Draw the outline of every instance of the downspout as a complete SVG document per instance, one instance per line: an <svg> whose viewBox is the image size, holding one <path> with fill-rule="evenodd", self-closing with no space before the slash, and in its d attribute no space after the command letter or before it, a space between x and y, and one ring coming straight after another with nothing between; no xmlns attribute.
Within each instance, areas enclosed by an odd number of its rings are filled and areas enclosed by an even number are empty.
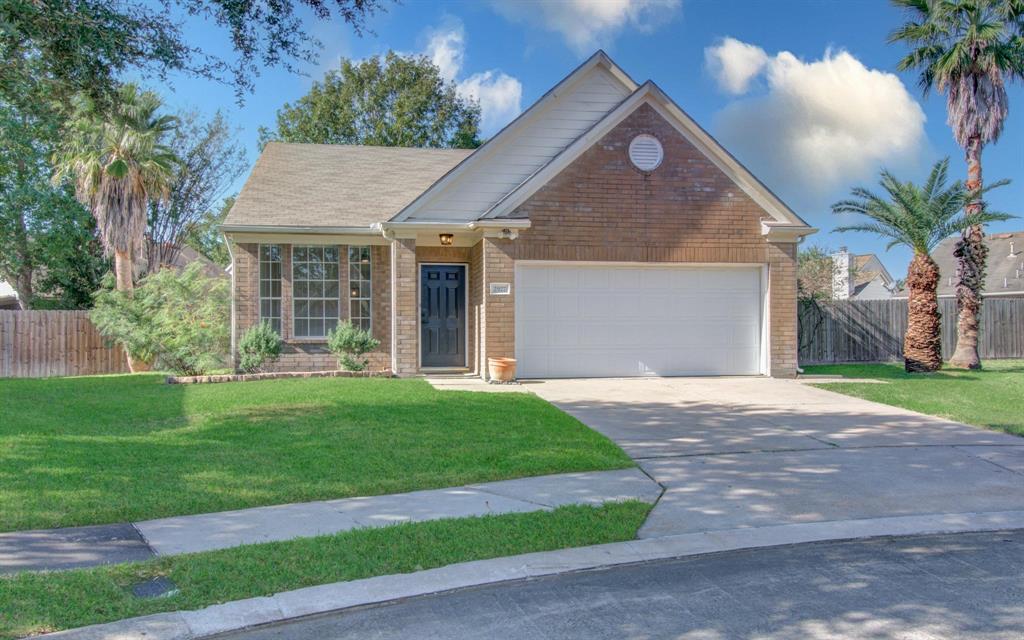
<svg viewBox="0 0 1024 640"><path fill-rule="evenodd" d="M392 376L397 376L398 365L397 360L397 284L396 280L397 276L397 260L394 245L394 231L386 228L382 223L375 223L372 228L379 230L384 238L390 241L389 247L390 257L390 294L391 302L390 325L390 355Z"/></svg>
<svg viewBox="0 0 1024 640"><path fill-rule="evenodd" d="M236 288L237 266L231 242L226 234L222 233L231 261L231 271L230 288L231 294L230 317L231 326L230 329L230 347L231 365L233 370L235 369L237 360L237 348L236 297Z"/></svg>

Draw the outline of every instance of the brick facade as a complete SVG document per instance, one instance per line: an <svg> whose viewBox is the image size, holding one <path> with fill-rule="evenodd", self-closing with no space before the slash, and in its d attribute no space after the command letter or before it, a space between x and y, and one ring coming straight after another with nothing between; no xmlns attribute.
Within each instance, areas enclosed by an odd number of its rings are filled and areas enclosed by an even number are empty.
<svg viewBox="0 0 1024 640"><path fill-rule="evenodd" d="M338 369L337 359L328 351L324 339L296 339L292 334L292 292L291 245L276 243L282 247L282 337L285 343L278 361L267 366L267 371L311 371ZM391 365L390 349L391 339L390 251L388 246L371 246L372 333L381 343L380 349L367 355L372 370L388 369ZM233 245L235 282L235 322L236 340L240 340L246 330L259 322L259 280L258 243L240 243ZM339 250L340 315L343 320L349 318L348 297L348 245L335 245Z"/></svg>
<svg viewBox="0 0 1024 640"><path fill-rule="evenodd" d="M510 214L515 218L530 218L531 228L520 233L518 240L496 242L512 260L558 260L693 263L769 264L769 367L771 375L785 378L796 373L796 260L794 244L770 245L761 233L761 220L769 215L653 108L644 104ZM628 144L642 132L656 136L664 148L664 160L651 174L639 171L628 160ZM503 325L501 335L513 336L500 343L500 350L511 350L515 327ZM514 323L513 313L502 314L503 322Z"/></svg>
<svg viewBox="0 0 1024 640"><path fill-rule="evenodd" d="M419 373L419 265L426 262L468 263L467 296L468 368L485 376L487 357L515 356L514 285L511 295L490 295L490 283L514 283L515 260L741 264L768 265L768 293L769 374L781 377L794 376L797 366L796 286L796 243L768 243L761 232L761 220L769 217L763 209L651 107L644 104L510 214L514 218L529 218L532 225L515 240L481 239L472 247L420 247L412 239L397 239L373 249L374 335L383 342L380 352L373 355L374 367L392 366L398 376ZM255 245L242 244L235 247L236 327L239 335L258 320L258 267ZM321 344L289 341L288 352L276 368L284 370L336 368L334 360ZM629 162L627 148L632 139L643 132L657 137L665 150L663 163L651 173L640 172ZM286 340L290 329L290 268L285 269L283 308L286 314ZM347 291L347 269L343 269L342 292Z"/></svg>

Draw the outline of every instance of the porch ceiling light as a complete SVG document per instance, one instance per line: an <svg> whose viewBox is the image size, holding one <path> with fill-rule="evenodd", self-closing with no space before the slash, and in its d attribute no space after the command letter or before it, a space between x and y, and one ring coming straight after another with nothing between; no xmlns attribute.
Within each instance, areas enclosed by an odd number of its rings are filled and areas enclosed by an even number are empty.
<svg viewBox="0 0 1024 640"><path fill-rule="evenodd" d="M454 235L451 233L440 233L439 236L440 244L443 246L452 246L454 239Z"/></svg>

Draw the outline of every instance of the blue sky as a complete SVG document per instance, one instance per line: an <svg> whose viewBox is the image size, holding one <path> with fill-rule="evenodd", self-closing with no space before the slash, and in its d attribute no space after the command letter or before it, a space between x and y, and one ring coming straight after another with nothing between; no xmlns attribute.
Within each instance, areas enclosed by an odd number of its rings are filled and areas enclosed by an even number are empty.
<svg viewBox="0 0 1024 640"><path fill-rule="evenodd" d="M901 13L882 0L813 1L783 0L533 0L529 2L434 2L407 0L370 19L371 33L357 38L344 23L308 21L311 31L325 44L318 64L305 66L306 77L275 69L264 70L244 105L238 106L232 89L204 80L173 76L170 85L146 84L162 92L171 108L195 108L208 113L222 108L237 125L252 162L257 156L257 127L273 125L276 110L285 102L299 97L341 57L360 58L390 50L431 54L463 92L482 100L486 136L533 102L598 47L604 48L635 80L653 80L810 223L822 230L807 242L834 248L845 244L854 252L877 252L895 277L903 277L910 254L897 248L886 253L884 243L870 235L828 233L844 220L828 212L828 206L856 184L871 186L883 165L908 178L920 179L936 159L949 155L955 178L964 172L962 157L946 124L944 97L920 95L915 76L894 71L903 48L886 44L886 34L901 21ZM1024 215L1024 88L1010 86L1011 114L999 143L984 152L985 178L1013 178L1015 183L990 195L993 208ZM214 27L193 20L187 24L191 41L228 57L227 38ZM992 231L1024 229L1024 219L992 226Z"/></svg>

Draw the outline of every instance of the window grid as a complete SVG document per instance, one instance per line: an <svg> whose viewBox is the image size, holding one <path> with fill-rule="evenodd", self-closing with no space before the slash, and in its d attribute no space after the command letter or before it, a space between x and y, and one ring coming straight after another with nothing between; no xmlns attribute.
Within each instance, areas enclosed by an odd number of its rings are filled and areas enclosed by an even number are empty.
<svg viewBox="0 0 1024 640"><path fill-rule="evenodd" d="M371 254L369 246L350 246L348 250L349 274L349 318L351 323L368 332L372 331L372 277Z"/></svg>
<svg viewBox="0 0 1024 640"><path fill-rule="evenodd" d="M339 249L335 246L294 246L292 251L293 289L293 324L294 336L298 338L321 338L338 325L340 299L339 268Z"/></svg>
<svg viewBox="0 0 1024 640"><path fill-rule="evenodd" d="M281 245L259 244L258 249L259 271L259 298L260 322L267 321L276 332L281 335L282 316L281 311L282 299L281 288L282 260Z"/></svg>

